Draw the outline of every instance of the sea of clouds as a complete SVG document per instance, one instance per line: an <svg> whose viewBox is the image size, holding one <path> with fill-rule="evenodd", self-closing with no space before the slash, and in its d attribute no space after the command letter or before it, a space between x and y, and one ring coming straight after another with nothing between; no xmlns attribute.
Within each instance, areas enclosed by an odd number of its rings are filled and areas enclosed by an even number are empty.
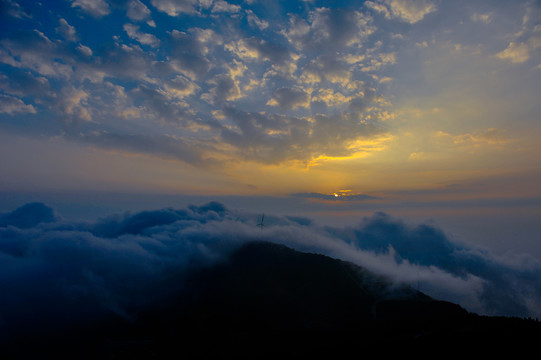
<svg viewBox="0 0 541 360"><path fill-rule="evenodd" d="M436 227L426 224L411 225L385 213L376 213L360 220L356 226L337 227L321 226L307 218L265 215L263 228L257 226L261 221L261 214L229 209L220 203L212 202L205 205L175 209L171 208L113 215L90 222L66 221L51 208L41 203L30 203L0 216L0 334L41 324L60 323L74 323L105 313L114 313L129 319L140 310L157 304L183 289L183 280L190 271L226 260L231 253L249 241L266 241L283 244L297 250L323 254L355 263L375 273L386 276L398 283L408 284L435 298L455 302L473 312L490 315L537 317L541 316L541 263L530 256L496 256L485 250L467 245L452 239Z"/></svg>

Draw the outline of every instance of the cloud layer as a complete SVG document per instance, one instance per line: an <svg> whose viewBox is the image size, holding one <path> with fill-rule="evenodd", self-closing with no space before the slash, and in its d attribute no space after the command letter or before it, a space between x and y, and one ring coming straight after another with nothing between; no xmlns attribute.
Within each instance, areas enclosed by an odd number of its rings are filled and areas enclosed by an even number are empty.
<svg viewBox="0 0 541 360"><path fill-rule="evenodd" d="M39 26L39 20L48 10L38 3L33 10L11 1L12 8L31 10L34 15L25 22L8 11L4 19L13 22L12 31L0 39L0 69L2 112L8 116L32 114L49 119L48 134L99 147L128 150L121 139L146 137L149 141L133 142L128 152L179 160L195 165L206 166L215 162L237 161L240 155L256 163L306 162L331 153L352 154L351 142L385 133L380 113L387 106L373 101L376 83L371 70L361 64L376 61L378 71L385 65L378 60L379 54L368 53L362 47L377 40L370 38L377 28L362 6L354 10L330 7L312 7L303 12L284 15L275 26L265 19L267 5L254 3L232 4L225 1L105 1L73 0L70 6L61 7L54 27ZM160 142L166 137L169 144L166 151L155 151L147 142ZM345 54L365 58L352 64L343 60ZM122 20L121 26L107 26L112 16ZM40 93L35 93L32 83L43 83ZM16 80L22 73L29 80L22 84ZM92 33L91 28L101 28L99 39ZM185 24L176 22L179 16L191 19ZM361 108L355 105L360 101L365 105Z"/></svg>
<svg viewBox="0 0 541 360"><path fill-rule="evenodd" d="M202 206L192 206L182 209L165 209L113 215L93 222L66 222L50 208L40 203L32 203L0 216L0 286L6 290L0 300L0 327L2 331L21 330L27 320L43 325L53 319L59 323L86 320L96 315L112 312L128 318L135 316L139 310L162 300L182 289L182 279L191 270L210 265L227 258L230 253L248 241L261 240L284 244L297 250L319 253L350 261L395 281L409 284L434 297L458 303L471 311L494 315L539 316L541 264L530 258L498 258L485 251L455 242L437 228L424 224L412 226L381 212L361 221L357 226L341 228L321 227L305 218L266 215L263 231L256 226L261 215L228 209L220 203L213 202Z"/></svg>

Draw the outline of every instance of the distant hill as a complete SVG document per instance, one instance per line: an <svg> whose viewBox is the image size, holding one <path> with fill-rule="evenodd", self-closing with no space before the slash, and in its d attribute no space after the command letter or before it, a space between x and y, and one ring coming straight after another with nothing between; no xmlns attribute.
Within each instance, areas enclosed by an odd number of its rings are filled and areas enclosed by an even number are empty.
<svg viewBox="0 0 541 360"><path fill-rule="evenodd" d="M533 320L513 318L485 317L469 313L458 305L433 299L407 286L394 284L355 265L321 255L297 252L284 246L263 242L252 242L242 247L227 260L191 274L182 292L167 301L138 314L137 318L128 320L114 316L77 328L63 329L33 337L13 339L3 343L4 352L14 358L57 357L118 359L146 358L214 358L229 355L254 358L270 357L285 358L316 356L339 357L364 357L368 354L378 354L384 358L391 355L438 358L444 355L502 355L508 352L514 355L529 354L529 358L540 358L537 348L541 335L541 323Z"/></svg>

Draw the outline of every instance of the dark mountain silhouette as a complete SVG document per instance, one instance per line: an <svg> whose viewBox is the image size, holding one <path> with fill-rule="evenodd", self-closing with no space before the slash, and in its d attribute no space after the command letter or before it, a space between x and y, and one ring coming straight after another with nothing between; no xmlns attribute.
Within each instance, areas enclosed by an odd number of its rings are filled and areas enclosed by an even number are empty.
<svg viewBox="0 0 541 360"><path fill-rule="evenodd" d="M529 358L540 358L534 351L541 336L541 324L535 320L481 316L469 313L458 305L433 299L407 286L394 284L355 265L321 255L297 252L284 246L263 242L253 242L245 245L221 263L190 274L181 292L168 300L138 313L131 319L111 315L80 326L72 326L12 339L3 343L3 353L13 358L97 358L112 359L210 358L227 355L256 358L269 357L286 358L316 356L341 357L356 357L402 355L436 358L453 355L503 355L507 351L514 355L529 354Z"/></svg>

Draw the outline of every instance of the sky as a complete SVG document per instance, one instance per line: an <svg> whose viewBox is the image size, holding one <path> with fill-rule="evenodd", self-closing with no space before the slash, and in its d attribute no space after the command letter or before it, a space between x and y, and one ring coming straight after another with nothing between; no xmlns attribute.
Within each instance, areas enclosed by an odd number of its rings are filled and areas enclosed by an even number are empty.
<svg viewBox="0 0 541 360"><path fill-rule="evenodd" d="M35 200L53 206L65 219L93 219L110 214L217 200L235 208L259 212L308 216L328 225L354 224L381 211L414 223L428 222L446 231L447 236L486 249L499 256L529 256L541 262L541 169L539 159L541 151L541 5L540 1L392 0L357 1L89 0L31 1L1 0L0 11L0 211L8 212Z"/></svg>

